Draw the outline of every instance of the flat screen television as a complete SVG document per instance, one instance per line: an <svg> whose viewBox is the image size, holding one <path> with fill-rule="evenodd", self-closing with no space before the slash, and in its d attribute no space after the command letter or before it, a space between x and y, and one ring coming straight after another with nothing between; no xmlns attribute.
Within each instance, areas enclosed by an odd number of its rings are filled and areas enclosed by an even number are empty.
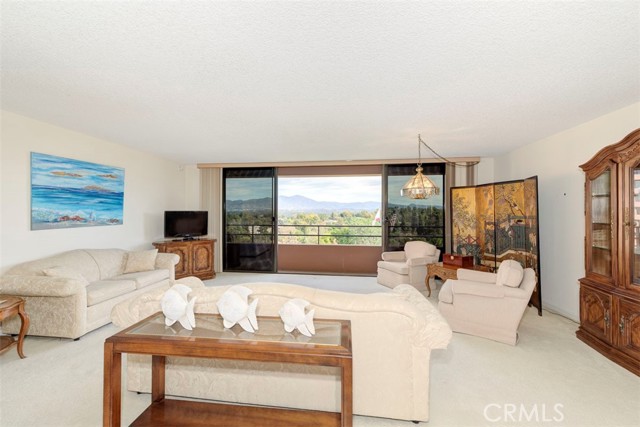
<svg viewBox="0 0 640 427"><path fill-rule="evenodd" d="M192 239L199 236L206 236L208 233L208 211L165 211L164 216L164 238L173 238Z"/></svg>

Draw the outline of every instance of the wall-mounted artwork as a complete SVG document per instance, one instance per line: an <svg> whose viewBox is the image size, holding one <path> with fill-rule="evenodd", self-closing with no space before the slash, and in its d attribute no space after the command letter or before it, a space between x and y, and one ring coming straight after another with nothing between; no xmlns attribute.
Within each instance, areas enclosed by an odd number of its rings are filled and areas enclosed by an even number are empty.
<svg viewBox="0 0 640 427"><path fill-rule="evenodd" d="M39 153L31 152L31 230L53 229L79 227L118 225L123 224L124 178L124 169L120 168Z"/></svg>
<svg viewBox="0 0 640 427"><path fill-rule="evenodd" d="M473 256L475 265L483 266L490 271L496 271L501 262L506 259L515 259L525 268L530 267L535 271L538 278L538 285L532 294L531 301L541 315L541 293L539 252L537 177L532 177L523 180L495 183L469 187L457 187L451 189L451 222L453 253Z"/></svg>

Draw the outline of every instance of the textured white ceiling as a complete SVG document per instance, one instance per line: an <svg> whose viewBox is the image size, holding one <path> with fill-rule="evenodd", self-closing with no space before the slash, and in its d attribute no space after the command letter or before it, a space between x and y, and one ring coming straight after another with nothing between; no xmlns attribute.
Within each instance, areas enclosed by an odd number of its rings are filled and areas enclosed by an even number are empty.
<svg viewBox="0 0 640 427"><path fill-rule="evenodd" d="M561 131L640 100L640 1L502 1L344 2L340 1L228 2L206 1L1 1L1 106L8 110L166 157L184 163L415 158L418 132L443 156L495 156Z"/></svg>

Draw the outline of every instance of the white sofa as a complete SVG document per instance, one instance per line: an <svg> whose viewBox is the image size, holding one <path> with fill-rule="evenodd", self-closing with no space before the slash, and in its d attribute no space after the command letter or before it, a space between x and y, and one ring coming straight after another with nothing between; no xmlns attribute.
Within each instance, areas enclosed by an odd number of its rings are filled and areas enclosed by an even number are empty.
<svg viewBox="0 0 640 427"><path fill-rule="evenodd" d="M353 360L353 414L426 422L429 418L429 370L431 349L446 349L453 333L447 323L427 299L409 285L399 286L389 292L373 294L356 294L321 290L295 285L267 283L243 284L254 291L250 298L259 298L257 315L277 316L280 307L290 298L303 298L310 302L317 318L334 319L346 319L351 320ZM167 394L232 402L332 411L340 411L340 374L335 368L298 365L187 358L167 358L166 381ZM112 312L112 323L122 327L126 327L160 310L161 291L156 291L117 305ZM127 386L130 391L150 392L151 381L150 356L127 355ZM195 288L189 297L196 297L195 312L217 313L216 302L228 286L203 288L198 278L190 281L178 280Z"/></svg>
<svg viewBox="0 0 640 427"><path fill-rule="evenodd" d="M30 318L29 335L51 336L75 339L110 322L110 315L113 305L158 287L168 287L175 277L175 266L180 258L174 254L159 253L155 250L130 252L119 249L79 249L16 265L0 278L0 294L19 296L25 299L25 310ZM21 321L15 316L2 322L2 331L6 333L18 333Z"/></svg>

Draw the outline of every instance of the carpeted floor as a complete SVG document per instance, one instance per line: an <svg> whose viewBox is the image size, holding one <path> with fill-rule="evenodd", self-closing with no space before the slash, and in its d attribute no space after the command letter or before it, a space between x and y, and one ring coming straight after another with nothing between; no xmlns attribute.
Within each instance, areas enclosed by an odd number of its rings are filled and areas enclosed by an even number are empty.
<svg viewBox="0 0 640 427"><path fill-rule="evenodd" d="M431 421L420 425L437 427L444 426L636 426L640 425L640 378L614 364L575 338L576 323L546 311L539 317L534 309L528 309L521 326L519 344L514 347L475 337L455 334L448 350L437 350L432 353L431 374ZM0 427L34 426L79 427L99 426L102 422L102 395L103 341L118 330L114 325L107 325L84 336L78 341L36 337L28 337L25 342L26 359L20 360L14 348L0 357ZM363 293L386 291L371 277L351 277L245 274L224 273L206 284L210 286L259 281L296 283L326 289ZM150 403L150 397L124 391L123 396L123 424L128 425ZM355 416L354 427L369 427L414 426L411 422ZM437 305L437 290L429 300Z"/></svg>

